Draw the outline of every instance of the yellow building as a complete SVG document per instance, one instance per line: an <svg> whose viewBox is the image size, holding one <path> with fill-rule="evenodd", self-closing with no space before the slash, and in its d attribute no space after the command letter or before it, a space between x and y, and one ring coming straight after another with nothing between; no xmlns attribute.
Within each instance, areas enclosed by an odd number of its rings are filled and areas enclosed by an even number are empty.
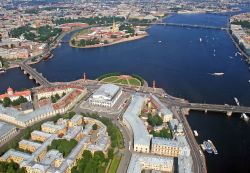
<svg viewBox="0 0 250 173"><path fill-rule="evenodd" d="M162 155L167 156L174 157L178 157L181 151L179 146L178 141L165 139L166 138L153 137L152 140L151 152L154 154Z"/></svg>
<svg viewBox="0 0 250 173"><path fill-rule="evenodd" d="M63 136L66 132L67 131L66 126L65 124L61 124L59 125L55 124L52 122L46 122L42 124L41 127L42 131L47 133L54 134L63 134Z"/></svg>
<svg viewBox="0 0 250 173"><path fill-rule="evenodd" d="M34 142L26 140L21 140L19 143L19 148L26 151L32 152L32 153L36 151L41 145L41 144Z"/></svg>
<svg viewBox="0 0 250 173"><path fill-rule="evenodd" d="M116 25L115 21L113 21L112 29L112 33L115 33L119 31L119 27L120 26Z"/></svg>
<svg viewBox="0 0 250 173"><path fill-rule="evenodd" d="M31 139L34 141L38 141L43 142L48 139L51 135L51 134L40 131L35 130L35 132L34 130L31 134Z"/></svg>

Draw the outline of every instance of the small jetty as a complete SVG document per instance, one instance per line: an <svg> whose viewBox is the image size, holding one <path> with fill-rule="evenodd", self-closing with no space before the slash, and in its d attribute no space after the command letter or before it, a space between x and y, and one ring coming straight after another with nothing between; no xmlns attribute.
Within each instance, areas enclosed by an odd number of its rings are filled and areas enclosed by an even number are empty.
<svg viewBox="0 0 250 173"><path fill-rule="evenodd" d="M203 151L205 151L210 154L214 153L216 156L218 153L218 152L215 146L211 140L206 140L208 141L204 141L202 145L201 143L201 147Z"/></svg>

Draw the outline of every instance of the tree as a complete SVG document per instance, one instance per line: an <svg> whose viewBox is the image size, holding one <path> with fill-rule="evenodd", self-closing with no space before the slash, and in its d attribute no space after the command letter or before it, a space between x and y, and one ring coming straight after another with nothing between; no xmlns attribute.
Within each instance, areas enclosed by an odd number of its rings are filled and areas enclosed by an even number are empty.
<svg viewBox="0 0 250 173"><path fill-rule="evenodd" d="M105 160L105 156L103 152L101 151L96 151L94 154L94 155L93 159L98 162L103 162Z"/></svg>
<svg viewBox="0 0 250 173"><path fill-rule="evenodd" d="M108 158L111 159L113 158L114 154L114 149L113 148L109 148L108 151Z"/></svg>
<svg viewBox="0 0 250 173"><path fill-rule="evenodd" d="M11 105L11 101L9 97L5 97L3 100L3 106L5 107L9 107Z"/></svg>
<svg viewBox="0 0 250 173"><path fill-rule="evenodd" d="M56 94L55 95L55 99L58 100L60 99L60 97L58 93Z"/></svg>
<svg viewBox="0 0 250 173"><path fill-rule="evenodd" d="M159 115L155 115L153 116L150 114L148 114L148 118L147 122L152 126L158 126L163 124L163 120L162 119Z"/></svg>
<svg viewBox="0 0 250 173"><path fill-rule="evenodd" d="M95 123L92 127L92 130L97 130L97 125Z"/></svg>
<svg viewBox="0 0 250 173"><path fill-rule="evenodd" d="M72 45L75 45L76 42L75 39L72 39L71 42Z"/></svg>

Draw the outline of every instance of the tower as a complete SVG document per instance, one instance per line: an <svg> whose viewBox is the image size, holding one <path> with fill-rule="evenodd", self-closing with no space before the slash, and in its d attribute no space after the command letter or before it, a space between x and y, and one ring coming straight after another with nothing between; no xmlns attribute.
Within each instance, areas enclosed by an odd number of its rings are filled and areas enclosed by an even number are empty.
<svg viewBox="0 0 250 173"><path fill-rule="evenodd" d="M83 76L84 82L87 80L86 73L84 73Z"/></svg>
<svg viewBox="0 0 250 173"><path fill-rule="evenodd" d="M119 28L116 24L114 19L113 19L112 32L113 33L120 31L119 30Z"/></svg>
<svg viewBox="0 0 250 173"><path fill-rule="evenodd" d="M156 88L156 82L157 81L153 80L153 88L154 92Z"/></svg>

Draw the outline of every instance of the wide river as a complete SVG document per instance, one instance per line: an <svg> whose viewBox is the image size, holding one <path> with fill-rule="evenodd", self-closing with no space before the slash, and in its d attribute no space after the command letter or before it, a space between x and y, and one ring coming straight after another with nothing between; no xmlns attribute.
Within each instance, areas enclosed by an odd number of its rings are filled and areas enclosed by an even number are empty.
<svg viewBox="0 0 250 173"><path fill-rule="evenodd" d="M81 78L85 71L88 77L93 79L105 73L112 72L121 72L127 74L139 74L148 81L150 86L155 79L158 86L163 88L172 95L185 98L193 102L229 104L235 104L233 98L237 97L242 105L250 106L250 74L249 67L239 55L235 56L237 50L226 31L220 30L205 29L162 26L152 26L148 31L149 37L139 40L120 44L109 47L89 49L79 49L71 48L66 42L53 51L54 58L40 63L33 66L40 72L50 81L71 81ZM250 126L240 118L240 115L234 115L228 118L225 114L217 113L213 113L191 112L188 119L192 128L197 130L199 134L198 141L200 144L204 140L211 139L217 147L219 155L210 155L206 154L208 168L208 172L213 173L235 172L240 173L245 173L250 172ZM225 26L229 17L225 15L207 14L183 15L175 14L166 19L169 22L198 24L216 26ZM18 69L13 69L5 73L0 75L0 92L4 92L9 85L17 90L34 86L34 82L30 80ZM211 73L220 72L226 73L222 76L212 76ZM72 34L69 34L63 39L68 40Z"/></svg>

